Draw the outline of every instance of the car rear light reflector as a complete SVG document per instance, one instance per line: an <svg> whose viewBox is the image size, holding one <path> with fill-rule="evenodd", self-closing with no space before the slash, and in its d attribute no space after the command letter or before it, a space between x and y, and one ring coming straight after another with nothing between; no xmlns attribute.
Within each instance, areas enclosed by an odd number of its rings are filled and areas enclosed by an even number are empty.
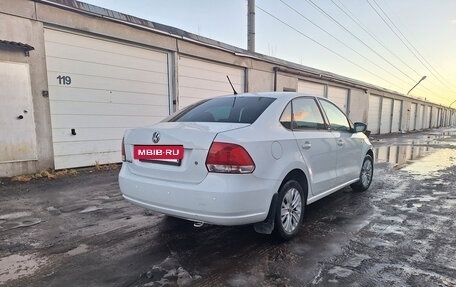
<svg viewBox="0 0 456 287"><path fill-rule="evenodd" d="M121 149L122 161L125 162L126 160L126 154L125 150L124 137L122 138Z"/></svg>
<svg viewBox="0 0 456 287"><path fill-rule="evenodd" d="M242 174L247 173L251 173L255 170L255 165L252 159L246 150L242 146L230 143L213 142L207 156L206 162L206 166L209 172Z"/></svg>

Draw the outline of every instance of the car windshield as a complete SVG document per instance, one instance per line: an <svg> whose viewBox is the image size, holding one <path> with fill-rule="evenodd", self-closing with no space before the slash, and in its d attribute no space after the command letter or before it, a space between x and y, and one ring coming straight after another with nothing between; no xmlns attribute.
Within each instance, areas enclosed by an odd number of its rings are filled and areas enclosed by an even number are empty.
<svg viewBox="0 0 456 287"><path fill-rule="evenodd" d="M253 123L275 99L266 97L219 97L200 102L185 109L168 120L171 122L218 122L241 123Z"/></svg>

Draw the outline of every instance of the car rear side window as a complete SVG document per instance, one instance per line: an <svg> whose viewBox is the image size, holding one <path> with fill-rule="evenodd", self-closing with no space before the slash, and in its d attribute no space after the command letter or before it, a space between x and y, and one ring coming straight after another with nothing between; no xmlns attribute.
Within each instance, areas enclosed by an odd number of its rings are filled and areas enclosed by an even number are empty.
<svg viewBox="0 0 456 287"><path fill-rule="evenodd" d="M298 98L293 100L291 105L289 104L284 111L281 118L281 122L286 128L290 129L290 123L293 130L318 129L326 129L326 126L319 108L316 102L313 98Z"/></svg>
<svg viewBox="0 0 456 287"><path fill-rule="evenodd" d="M253 123L275 99L266 97L220 97L203 101L183 110L170 119L168 120L171 122L218 122L241 123Z"/></svg>

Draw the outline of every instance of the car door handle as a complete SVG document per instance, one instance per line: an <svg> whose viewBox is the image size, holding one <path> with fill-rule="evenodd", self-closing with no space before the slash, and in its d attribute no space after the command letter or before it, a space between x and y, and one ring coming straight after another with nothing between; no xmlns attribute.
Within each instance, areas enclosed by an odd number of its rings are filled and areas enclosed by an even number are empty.
<svg viewBox="0 0 456 287"><path fill-rule="evenodd" d="M345 141L344 143L344 140L340 139L338 140L337 141L337 145L341 146L344 145Z"/></svg>
<svg viewBox="0 0 456 287"><path fill-rule="evenodd" d="M308 141L304 142L304 144L302 145L302 149L307 150L311 148L311 143Z"/></svg>

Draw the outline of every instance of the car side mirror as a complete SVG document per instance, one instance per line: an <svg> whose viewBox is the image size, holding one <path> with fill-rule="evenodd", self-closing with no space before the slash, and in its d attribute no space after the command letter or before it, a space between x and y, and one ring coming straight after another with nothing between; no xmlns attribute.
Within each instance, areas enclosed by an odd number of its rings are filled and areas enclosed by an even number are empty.
<svg viewBox="0 0 456 287"><path fill-rule="evenodd" d="M354 123L354 132L358 133L359 132L365 132L367 129L367 125L363 123L359 122L355 122L357 123Z"/></svg>

